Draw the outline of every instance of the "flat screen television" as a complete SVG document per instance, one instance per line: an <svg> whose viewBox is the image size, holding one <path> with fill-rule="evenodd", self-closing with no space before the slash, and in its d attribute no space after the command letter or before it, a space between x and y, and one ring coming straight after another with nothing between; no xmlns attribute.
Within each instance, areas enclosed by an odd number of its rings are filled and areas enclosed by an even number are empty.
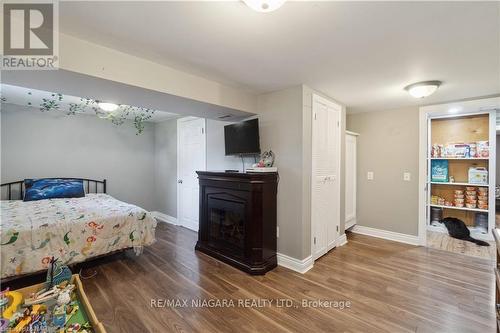
<svg viewBox="0 0 500 333"><path fill-rule="evenodd" d="M225 143L225 155L260 154L260 146L259 131L258 118L249 120L234 124L228 125L224 127Z"/></svg>

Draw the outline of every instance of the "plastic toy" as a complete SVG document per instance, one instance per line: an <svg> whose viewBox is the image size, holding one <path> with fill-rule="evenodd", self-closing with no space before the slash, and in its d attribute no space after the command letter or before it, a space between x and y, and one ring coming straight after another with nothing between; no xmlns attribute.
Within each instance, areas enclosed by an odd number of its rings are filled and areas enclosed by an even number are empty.
<svg viewBox="0 0 500 333"><path fill-rule="evenodd" d="M58 259L55 260L53 256L50 261L50 265L47 272L47 276L46 280L47 288L52 288L52 286L60 284L64 282L69 282L71 279L72 273L68 266L62 264L58 262Z"/></svg>
<svg viewBox="0 0 500 333"><path fill-rule="evenodd" d="M63 306L58 306L54 309L53 314L53 325L59 327L64 327L64 326L66 322L66 314L65 307Z"/></svg>
<svg viewBox="0 0 500 333"><path fill-rule="evenodd" d="M2 317L7 319L11 319L12 315L17 311L18 307L22 304L23 298L22 294L18 292L14 291L6 291L2 293L8 300L9 298L9 304L3 312Z"/></svg>
<svg viewBox="0 0 500 333"><path fill-rule="evenodd" d="M47 308L45 305L34 305L30 307L25 309L23 316L19 320L16 320L17 324L16 325L13 329L12 332L17 333L22 332L25 327L29 325L33 322L35 323L40 321L41 320L41 316L40 315L46 312Z"/></svg>
<svg viewBox="0 0 500 333"><path fill-rule="evenodd" d="M0 332L5 332L7 329L9 325L9 320L7 319L1 318L0 321Z"/></svg>

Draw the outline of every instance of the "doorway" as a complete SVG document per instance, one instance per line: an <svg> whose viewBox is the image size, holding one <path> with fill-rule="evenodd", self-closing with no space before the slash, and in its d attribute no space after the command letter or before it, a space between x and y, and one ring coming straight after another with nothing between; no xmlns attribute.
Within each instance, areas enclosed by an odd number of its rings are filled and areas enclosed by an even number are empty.
<svg viewBox="0 0 500 333"><path fill-rule="evenodd" d="M177 214L178 224L194 231L198 232L199 226L199 190L198 179L196 171L204 171L206 168L206 122L204 118L186 117L177 120Z"/></svg>
<svg viewBox="0 0 500 333"><path fill-rule="evenodd" d="M483 246L479 243L483 241L492 243L492 230L495 226L494 199L495 188L496 152L495 127L496 110L500 99L492 98L428 106L420 108L419 197L419 241L421 245L442 250L478 257L493 258L495 254L494 246ZM456 228L468 229L470 236L479 241L467 241L451 237L447 226L442 220L446 218L451 218Z"/></svg>

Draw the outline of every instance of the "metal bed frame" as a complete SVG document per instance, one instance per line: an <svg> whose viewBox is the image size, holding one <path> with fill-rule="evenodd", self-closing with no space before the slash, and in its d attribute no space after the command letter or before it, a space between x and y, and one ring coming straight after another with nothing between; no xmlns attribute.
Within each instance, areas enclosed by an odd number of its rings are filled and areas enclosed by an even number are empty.
<svg viewBox="0 0 500 333"><path fill-rule="evenodd" d="M24 197L25 188L24 185L24 180L17 181L6 183L0 185L0 193L3 200L4 197L8 200L22 200ZM107 184L106 179L101 180L97 180L85 178L58 177L57 177L43 179L67 179L82 180L86 193L106 193L106 186ZM99 191L99 184L101 184L101 191ZM6 190L6 196L3 195ZM18 195L12 195L16 193Z"/></svg>

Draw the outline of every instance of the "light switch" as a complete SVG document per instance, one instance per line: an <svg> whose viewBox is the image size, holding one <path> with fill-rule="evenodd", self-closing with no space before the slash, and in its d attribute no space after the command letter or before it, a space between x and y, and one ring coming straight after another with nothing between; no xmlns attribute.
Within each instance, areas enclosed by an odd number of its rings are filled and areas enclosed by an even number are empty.
<svg viewBox="0 0 500 333"><path fill-rule="evenodd" d="M367 171L367 179L369 180L373 180L374 178L374 172L369 171L368 173Z"/></svg>
<svg viewBox="0 0 500 333"><path fill-rule="evenodd" d="M403 177L404 181L411 181L411 174L408 172L404 172Z"/></svg>

